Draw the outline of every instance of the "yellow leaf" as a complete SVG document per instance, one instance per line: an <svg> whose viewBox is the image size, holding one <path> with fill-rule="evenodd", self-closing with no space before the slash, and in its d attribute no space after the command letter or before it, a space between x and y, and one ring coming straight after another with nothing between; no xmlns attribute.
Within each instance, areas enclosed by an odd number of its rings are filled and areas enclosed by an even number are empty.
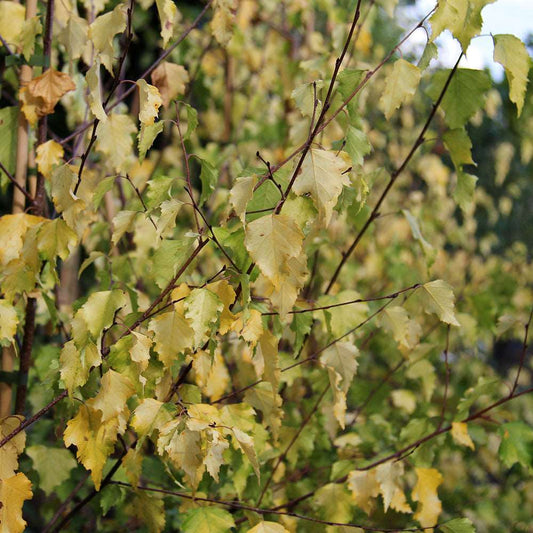
<svg viewBox="0 0 533 533"><path fill-rule="evenodd" d="M272 214L257 219L247 225L245 233L245 245L250 254L264 275L272 282L275 287L279 286L281 277L289 259L293 257L299 257L302 253L303 233L292 219L282 214Z"/></svg>
<svg viewBox="0 0 533 533"><path fill-rule="evenodd" d="M97 137L96 146L97 150L106 155L110 165L118 173L126 173L133 158L133 145L134 141L132 136L137 130L133 121L128 115L123 115L116 113L111 113L105 122L99 122L97 129Z"/></svg>
<svg viewBox="0 0 533 533"><path fill-rule="evenodd" d="M348 474L348 486L352 493L355 504L368 514L372 512L375 506L376 499L380 491L380 487L376 478L376 470L369 470L365 471L353 471Z"/></svg>
<svg viewBox="0 0 533 533"><path fill-rule="evenodd" d="M26 435L24 431L21 431L4 445L0 449L0 480L12 477L18 467L18 457L24 449L26 441ZM0 420L0 440L7 436L13 431L19 427L23 420L23 416L8 416Z"/></svg>
<svg viewBox="0 0 533 533"><path fill-rule="evenodd" d="M97 347L94 343L90 343L79 349L76 346L74 340L69 340L63 347L60 354L60 375L71 397L76 388L84 385L87 381L91 368L101 365L101 355Z"/></svg>
<svg viewBox="0 0 533 533"><path fill-rule="evenodd" d="M80 17L73 11L68 14L68 19L66 24L59 34L59 40L65 47L68 53L68 57L71 61L79 59L82 55L88 43L88 36L89 24L84 18Z"/></svg>
<svg viewBox="0 0 533 533"><path fill-rule="evenodd" d="M419 68L403 59L398 59L394 64L392 70L385 80L385 87L384 92L379 102L379 107L384 113L387 120L389 120L395 110L405 103L409 103L415 95L421 76L421 72Z"/></svg>
<svg viewBox="0 0 533 533"><path fill-rule="evenodd" d="M395 407L403 409L409 414L412 414L416 408L416 398L415 394L411 391L406 389L399 389L392 391L391 396L392 402Z"/></svg>
<svg viewBox="0 0 533 533"><path fill-rule="evenodd" d="M160 314L150 321L149 325L149 329L154 332L155 350L166 368L170 368L172 364L176 359L178 354L193 346L195 332L188 323L185 318L175 311Z"/></svg>
<svg viewBox="0 0 533 533"><path fill-rule="evenodd" d="M24 242L24 237L28 229L46 220L45 218L21 213L10 215L5 215L0 218L0 265L5 266L12 260L18 258L22 250Z"/></svg>
<svg viewBox="0 0 533 533"><path fill-rule="evenodd" d="M162 98L157 87L149 84L143 79L139 79L136 83L139 88L139 103L140 107L139 114L139 119L142 124L149 125L153 124L155 119L158 115L159 109L163 103Z"/></svg>
<svg viewBox="0 0 533 533"><path fill-rule="evenodd" d="M134 343L130 351L130 356L133 362L139 363L141 371L143 371L147 368L150 358L150 349L152 345L152 340L145 335L136 332L132 332Z"/></svg>
<svg viewBox="0 0 533 533"><path fill-rule="evenodd" d="M37 147L35 160L37 164L38 170L44 177L49 178L51 177L51 172L53 167L60 164L62 158L64 153L63 147L58 143L52 140L50 140Z"/></svg>
<svg viewBox="0 0 533 533"><path fill-rule="evenodd" d="M77 87L68 75L53 69L49 69L41 75L29 82L27 86L22 88L20 92L20 96L23 103L22 109L28 121L33 125L35 122L35 116L40 117L53 113L55 106L61 97L68 92L73 90Z"/></svg>
<svg viewBox="0 0 533 533"><path fill-rule="evenodd" d="M23 502L32 498L31 483L27 477L22 473L19 473L6 479L0 480L0 521L1 531L7 533L21 533L25 528L26 522L22 517L22 510Z"/></svg>
<svg viewBox="0 0 533 533"><path fill-rule="evenodd" d="M126 27L126 8L125 4L119 4L110 12L97 17L89 27L88 36L100 58L101 62L105 67L109 73L113 75L113 40L115 35L124 31Z"/></svg>
<svg viewBox="0 0 533 533"><path fill-rule="evenodd" d="M218 330L219 334L223 335L228 332L235 319L235 315L231 312L230 308L233 304L235 300L236 294L233 288L226 279L220 281L208 284L206 288L218 296L222 302L224 307L220 316L220 322Z"/></svg>
<svg viewBox="0 0 533 533"><path fill-rule="evenodd" d="M418 520L422 527L431 527L435 525L442 510L442 506L437 493L437 489L443 480L442 476L438 470L431 468L416 468L418 479L412 493L412 499L418 502L417 511L414 516L415 520Z"/></svg>
<svg viewBox="0 0 533 533"><path fill-rule="evenodd" d="M158 88L164 106L167 107L171 101L175 99L179 95L185 94L186 83L189 83L189 75L184 66L164 61L163 61L151 72L151 81Z"/></svg>
<svg viewBox="0 0 533 533"><path fill-rule="evenodd" d="M250 177L241 177L237 178L230 192L229 200L233 207L235 212L244 224L245 222L245 217L246 207L253 195L253 190L257 180L255 176Z"/></svg>
<svg viewBox="0 0 533 533"><path fill-rule="evenodd" d="M142 468L143 454L139 451L139 447L135 448L130 448L122 460L122 465L125 471L126 476L128 480L133 487L137 487L140 477L142 473Z"/></svg>
<svg viewBox="0 0 533 533"><path fill-rule="evenodd" d="M129 378L122 375L110 369L103 376L101 382L101 387L93 402L93 408L102 412L102 422L106 422L111 419L116 417L126 409L126 402L130 396L134 393L135 389Z"/></svg>
<svg viewBox="0 0 533 533"><path fill-rule="evenodd" d="M185 427L180 419L169 421L161 430L157 444L158 454L166 453L171 462L178 468L182 469L188 482L195 490L202 479L205 468L204 460L205 454L202 445L201 433L198 431L192 431Z"/></svg>
<svg viewBox="0 0 533 533"><path fill-rule="evenodd" d="M289 530L288 530L280 524L275 522L266 521L262 521L255 526L247 531L246 533L289 533Z"/></svg>
<svg viewBox="0 0 533 533"><path fill-rule="evenodd" d="M18 323L18 317L15 309L9 302L4 299L0 299L0 344L4 341L12 341L16 332Z"/></svg>
<svg viewBox="0 0 533 533"><path fill-rule="evenodd" d="M243 452L247 457L251 464L258 479L260 479L260 475L259 464L256 453L254 447L254 442L252 437L243 431L239 429L234 427L232 430L234 436Z"/></svg>
<svg viewBox="0 0 533 533"><path fill-rule="evenodd" d="M234 15L232 11L235 8L233 0L216 0L214 7L215 11L210 25L211 27L211 31L217 42L223 46L226 46L231 39L233 33Z"/></svg>
<svg viewBox="0 0 533 533"><path fill-rule="evenodd" d="M0 1L0 34L10 47L18 44L24 23L26 10L24 4L11 1Z"/></svg>
<svg viewBox="0 0 533 533"><path fill-rule="evenodd" d="M114 418L106 422L102 421L101 411L93 408L93 401L89 400L85 404L81 405L76 416L68 422L64 434L64 443L68 447L74 444L77 448L77 457L86 469L91 470L91 476L97 491L100 487L103 469L108 457L113 451L119 428L119 418Z"/></svg>
<svg viewBox="0 0 533 533"><path fill-rule="evenodd" d="M185 312L185 316L194 331L194 347L199 347L207 340L210 330L216 323L220 314L223 309L223 305L217 295L205 288L199 288L191 291L184 301Z"/></svg>
<svg viewBox="0 0 533 533"><path fill-rule="evenodd" d="M460 326L454 314L454 295L452 289L447 283L442 280L437 280L424 284L421 288L425 302L430 311L438 315L439 319L443 322L456 326Z"/></svg>
<svg viewBox="0 0 533 533"><path fill-rule="evenodd" d="M319 212L319 217L323 228L328 226L335 206L344 186L348 186L350 182L348 174L344 172L348 167L343 158L337 155L333 152L319 149L311 149L304 161L301 168L301 172L296 179L294 183L293 190L298 195L310 194Z"/></svg>
<svg viewBox="0 0 533 533"><path fill-rule="evenodd" d="M195 372L196 382L204 394L210 398L217 398L225 393L230 382L230 376L220 351L216 350L213 357L204 351L200 351L194 356L193 363L193 368Z"/></svg>
<svg viewBox="0 0 533 533"><path fill-rule="evenodd" d="M103 107L101 92L100 71L100 62L98 58L93 63L93 64L87 72L86 76L86 80L89 91L88 100L90 110L99 121L104 122L107 120L107 115Z"/></svg>
<svg viewBox="0 0 533 533"><path fill-rule="evenodd" d="M403 463L389 461L380 465L376 469L376 479L379 484L381 493L383 498L385 513L390 506L397 511L407 513L411 512L411 507L407 504L405 496L400 484L400 479L403 475L404 471Z"/></svg>
<svg viewBox="0 0 533 533"><path fill-rule="evenodd" d="M179 14L175 4L172 0L156 0L157 9L161 23L161 36L163 40L163 48L165 48L173 35L175 25Z"/></svg>
<svg viewBox="0 0 533 533"><path fill-rule="evenodd" d="M130 424L140 437L151 436L154 431L158 431L173 418L173 414L167 405L152 398L145 398L142 402L135 410Z"/></svg>
<svg viewBox="0 0 533 533"><path fill-rule="evenodd" d="M356 372L358 364L356 359L359 355L359 351L353 343L347 342L338 342L324 351L320 359L323 364L327 367L331 385L334 395L334 403L333 412L341 428L344 429L345 425L346 395L352 382Z"/></svg>
<svg viewBox="0 0 533 533"><path fill-rule="evenodd" d="M469 434L468 433L467 424L462 422L453 422L452 425L451 433L454 440L457 444L466 446L474 450L475 446Z"/></svg>
<svg viewBox="0 0 533 533"><path fill-rule="evenodd" d="M278 340L270 331L266 330L259 339L256 349L255 358L256 368L259 368L259 377L261 377L271 384L273 395L277 394L281 372L279 368L278 347Z"/></svg>
<svg viewBox="0 0 533 533"><path fill-rule="evenodd" d="M421 327L417 322L410 320L407 312L403 307L397 306L390 306L384 310L381 316L382 322L386 329L391 332L395 341L399 344L401 348L408 350L412 349L418 342L421 332Z"/></svg>
<svg viewBox="0 0 533 533"><path fill-rule="evenodd" d="M218 430L207 430L207 450L204 463L207 471L217 483L219 480L219 471L222 464L224 464L223 455L224 451L229 447L229 443L220 434Z"/></svg>

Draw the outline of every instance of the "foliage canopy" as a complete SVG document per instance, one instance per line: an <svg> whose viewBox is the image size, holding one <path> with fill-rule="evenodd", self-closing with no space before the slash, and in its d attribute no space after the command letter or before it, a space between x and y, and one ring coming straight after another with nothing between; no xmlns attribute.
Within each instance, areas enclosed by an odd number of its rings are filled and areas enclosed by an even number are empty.
<svg viewBox="0 0 533 533"><path fill-rule="evenodd" d="M440 66L435 38L449 30L465 52L482 27L482 10L491 0L442 0L421 21L407 22L398 0L212 0L194 3L163 0L28 2L26 6L4 0L0 4L3 69L0 117L0 186L5 197L0 224L0 339L3 349L0 431L0 523L3 531L182 531L186 533L382 530L500 531L502 526L525 532L532 527L533 411L528 332L532 317L533 275L527 243L498 237L501 225L515 208L521 210L533 157L533 97L527 81L531 62L526 46L514 35L493 35L493 58L505 68L506 84L495 84L488 71ZM428 36L423 50L408 44L417 31ZM494 338L508 349L503 359L491 354ZM487 144L483 139L490 131L501 131Z"/></svg>

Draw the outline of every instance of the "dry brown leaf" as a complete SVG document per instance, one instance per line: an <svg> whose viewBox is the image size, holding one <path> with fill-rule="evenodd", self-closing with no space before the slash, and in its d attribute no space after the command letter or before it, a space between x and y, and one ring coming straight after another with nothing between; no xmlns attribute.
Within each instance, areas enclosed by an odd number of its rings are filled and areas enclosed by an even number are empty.
<svg viewBox="0 0 533 533"><path fill-rule="evenodd" d="M29 82L27 86L20 91L20 99L22 102L22 109L27 119L33 126L38 118L53 113L55 106L61 97L68 92L74 90L76 87L73 81L68 75L52 69L49 69L41 75Z"/></svg>

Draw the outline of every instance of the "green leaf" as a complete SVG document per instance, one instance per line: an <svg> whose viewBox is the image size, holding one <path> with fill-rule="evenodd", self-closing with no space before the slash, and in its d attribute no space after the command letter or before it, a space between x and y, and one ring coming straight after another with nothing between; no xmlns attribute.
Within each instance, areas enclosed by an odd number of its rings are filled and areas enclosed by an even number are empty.
<svg viewBox="0 0 533 533"><path fill-rule="evenodd" d="M162 290L176 274L189 255L191 248L192 240L187 238L178 240L163 240L154 253L152 261L154 279L157 284Z"/></svg>
<svg viewBox="0 0 533 533"><path fill-rule="evenodd" d="M180 107L185 107L187 118L187 129L183 135L184 140L188 140L191 136L198 126L198 114L197 110L188 104L182 101L180 103Z"/></svg>
<svg viewBox="0 0 533 533"><path fill-rule="evenodd" d="M433 42L428 42L420 59L417 66L421 70L425 70L430 64L432 60L438 58L438 49L437 45Z"/></svg>
<svg viewBox="0 0 533 533"><path fill-rule="evenodd" d="M18 108L14 106L0 109L0 137L2 141L0 144L0 160L5 168L9 171L12 176L15 172L15 160L17 140L17 128ZM3 188L7 183L6 178L2 170L0 170L0 186Z"/></svg>
<svg viewBox="0 0 533 533"><path fill-rule="evenodd" d="M207 507L199 507L188 511L185 515L181 529L185 533L227 533L231 528L235 527L235 523L231 514L226 510L211 506Z"/></svg>
<svg viewBox="0 0 533 533"><path fill-rule="evenodd" d="M444 533L475 533L475 529L471 521L467 518L457 518L440 525L438 529Z"/></svg>
<svg viewBox="0 0 533 533"><path fill-rule="evenodd" d="M214 191L218 181L218 170L208 161L204 159L201 159L201 167L200 180L202 184L202 188L200 197L199 202L200 207L209 199L211 195Z"/></svg>
<svg viewBox="0 0 533 533"><path fill-rule="evenodd" d="M528 75L531 63L531 59L523 42L514 35L502 34L493 36L494 42L494 60L504 66L510 90L509 97L512 102L516 104L517 108L517 115L520 116L523 108L528 80Z"/></svg>
<svg viewBox="0 0 533 533"><path fill-rule="evenodd" d="M352 516L354 506L352 498L350 494L343 484L335 483L329 483L317 490L314 496L313 500L316 505L322 509L322 513L325 519L340 522L349 522Z"/></svg>
<svg viewBox="0 0 533 533"><path fill-rule="evenodd" d="M150 148L158 135L163 131L164 127L164 121L159 121L151 124L141 124L141 128L138 134L139 163L142 163L145 157L147 152Z"/></svg>
<svg viewBox="0 0 533 533"><path fill-rule="evenodd" d="M106 516L110 509L114 507L118 507L122 505L125 499L126 495L126 491L123 487L116 485L110 484L112 485L107 486L105 490L100 493L100 506L102 510L102 515Z"/></svg>
<svg viewBox="0 0 533 533"><path fill-rule="evenodd" d="M453 197L463 212L468 213L473 202L475 189L478 178L470 174L460 171L457 175L457 183L453 193Z"/></svg>
<svg viewBox="0 0 533 533"><path fill-rule="evenodd" d="M502 439L498 451L499 456L505 466L509 468L516 463L520 464L531 471L533 470L533 428L522 422L510 422L500 426L499 431Z"/></svg>
<svg viewBox="0 0 533 533"><path fill-rule="evenodd" d="M297 87L292 91L291 96L294 100L298 109L299 109L303 116L311 117L316 106L316 113L320 113L322 105L318 97L320 90L324 85L323 80L316 80L315 82L303 84ZM317 100L317 104L315 107L315 94ZM316 89L315 91L314 85L316 85Z"/></svg>
<svg viewBox="0 0 533 533"><path fill-rule="evenodd" d="M481 396L488 395L492 395L498 391L499 387L499 381L495 379L480 377L475 386L468 389L463 398L459 401L456 414L453 420L461 421L468 417L469 411L471 407Z"/></svg>
<svg viewBox="0 0 533 533"><path fill-rule="evenodd" d="M468 164L476 165L474 161L473 161L471 152L472 148L472 143L468 134L464 128L455 129L446 131L443 136L443 140L449 152L453 162L457 170L460 170L463 165Z"/></svg>
<svg viewBox="0 0 533 533"><path fill-rule="evenodd" d="M480 70L462 69L457 69L451 80L446 92L442 100L441 105L445 115L445 119L450 128L455 129L463 127L467 122L477 111L483 107L486 93L491 86L490 77L488 73ZM433 77L427 90L427 94L436 102L447 79L451 70L444 70L436 73Z"/></svg>
<svg viewBox="0 0 533 533"><path fill-rule="evenodd" d="M364 161L364 156L368 155L372 151L372 147L365 133L350 125L347 129L346 134L346 150L351 157L354 166L361 166Z"/></svg>
<svg viewBox="0 0 533 533"><path fill-rule="evenodd" d="M417 220L409 211L404 209L402 212L406 218L410 226L413 237L419 244L423 252L427 259L429 266L431 266L435 260L437 252L429 242L424 238L420 229L419 224Z"/></svg>
<svg viewBox="0 0 533 533"><path fill-rule="evenodd" d="M25 453L33 460L33 468L39 473L39 488L43 490L47 495L51 494L56 487L68 479L72 470L77 467L77 463L71 453L64 448L55 448L42 445L36 445L26 448Z"/></svg>
<svg viewBox="0 0 533 533"><path fill-rule="evenodd" d="M379 107L384 113L388 121L396 109L397 109L403 104L408 103L413 99L419 84L421 76L421 72L419 68L403 59L398 59L394 64L392 70L385 80L385 90L379 102Z"/></svg>

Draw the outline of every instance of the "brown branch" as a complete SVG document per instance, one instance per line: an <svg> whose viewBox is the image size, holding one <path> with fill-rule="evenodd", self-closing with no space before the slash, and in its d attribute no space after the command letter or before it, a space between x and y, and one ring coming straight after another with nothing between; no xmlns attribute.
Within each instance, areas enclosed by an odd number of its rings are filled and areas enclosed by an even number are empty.
<svg viewBox="0 0 533 533"><path fill-rule="evenodd" d="M448 396L448 392L451 372L449 362L449 345L450 329L450 325L448 325L446 335L446 343L444 352L445 366L445 385L442 405L439 424L438 425L438 429L440 429L444 423L446 411Z"/></svg>
<svg viewBox="0 0 533 533"><path fill-rule="evenodd" d="M34 202L32 195L27 191L25 187L22 186L0 161L0 168L5 174L10 181L11 181L15 188L19 190L21 194L22 193L31 206Z"/></svg>
<svg viewBox="0 0 533 533"><path fill-rule="evenodd" d="M409 528L385 528L381 527L377 528L363 524L335 522L323 520L295 513L273 509L266 509L250 506L237 501L226 501L203 497L170 490L152 487L140 486L134 487L128 483L117 481L112 481L111 484L133 489L159 493L180 498L222 505L233 509L240 510L251 511L261 515L273 514L280 516L287 516L323 525L338 526L358 528L368 531L390 532L407 531L422 531L432 529L438 526Z"/></svg>
<svg viewBox="0 0 533 533"><path fill-rule="evenodd" d="M417 283L409 287L395 292L391 294L379 297L367 298L360 298L339 303L316 307L289 311L288 314L298 314L329 309L353 304L386 300L393 300L403 293L418 289L422 284ZM278 312L263 312L262 315L267 316L278 315Z"/></svg>
<svg viewBox="0 0 533 533"><path fill-rule="evenodd" d="M424 142L424 136L428 129L431 122L434 117L441 102L458 67L459 62L462 57L461 53L450 73L445 83L437 100L433 106L429 115L420 133L408 154L400 166L392 173L388 183L378 200L367 220L359 232L346 252L342 253L342 258L337 267L324 293L329 294L337 279L342 268L361 240L363 236L372 223L378 216L380 207L398 178L405 169L418 148Z"/></svg>

